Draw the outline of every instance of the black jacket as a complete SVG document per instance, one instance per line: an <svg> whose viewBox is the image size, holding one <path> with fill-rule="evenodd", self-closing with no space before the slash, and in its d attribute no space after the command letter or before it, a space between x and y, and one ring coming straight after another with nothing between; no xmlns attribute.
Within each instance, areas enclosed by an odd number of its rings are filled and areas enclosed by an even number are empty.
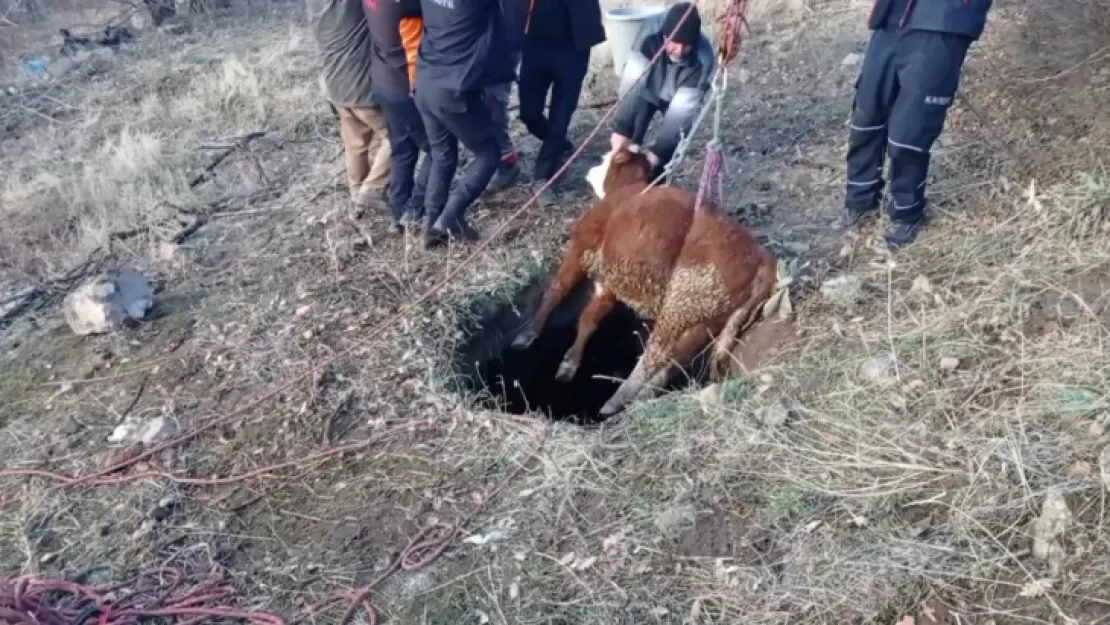
<svg viewBox="0 0 1110 625"><path fill-rule="evenodd" d="M528 10L525 22L528 28L526 35L530 40L557 43L571 42L576 50L585 51L607 40L602 21L600 4L599 0L505 0L509 2L528 2Z"/></svg>
<svg viewBox="0 0 1110 625"><path fill-rule="evenodd" d="M870 29L893 28L902 28L938 32L968 37L976 41L984 31L988 12L992 5L992 0L876 0L869 19Z"/></svg>
<svg viewBox="0 0 1110 625"><path fill-rule="evenodd" d="M511 58L512 49L509 28L500 0L421 0L424 25L424 36L421 43L416 72L418 86L425 84L460 92L511 82L517 77Z"/></svg>
<svg viewBox="0 0 1110 625"><path fill-rule="evenodd" d="M364 3L366 11L371 43L371 60L370 69L374 92L387 92L395 96L408 94L410 90L406 56L399 30L401 19L405 17L421 17L420 0L369 0Z"/></svg>

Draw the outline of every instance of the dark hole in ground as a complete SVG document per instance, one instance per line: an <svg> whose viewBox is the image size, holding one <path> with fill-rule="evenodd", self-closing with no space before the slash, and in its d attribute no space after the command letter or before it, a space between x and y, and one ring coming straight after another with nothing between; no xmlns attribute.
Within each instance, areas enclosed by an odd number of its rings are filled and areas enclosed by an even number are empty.
<svg viewBox="0 0 1110 625"><path fill-rule="evenodd" d="M513 350L511 343L523 323L537 308L548 281L541 280L523 288L514 301L481 312L478 323L460 346L456 355L457 373L461 374L466 390L480 394L479 404L519 415L532 411L547 413L551 418L587 425L597 424L602 420L598 414L601 408L635 367L650 333L650 326L638 318L632 310L619 303L602 322L587 344L579 370L574 379L567 383L556 381L555 375L566 351L573 343L577 330L577 320L594 287L589 281L584 281L555 311L533 345L525 350ZM675 372L668 390L676 388L690 380L689 376ZM703 359L697 359L692 370L704 370Z"/></svg>

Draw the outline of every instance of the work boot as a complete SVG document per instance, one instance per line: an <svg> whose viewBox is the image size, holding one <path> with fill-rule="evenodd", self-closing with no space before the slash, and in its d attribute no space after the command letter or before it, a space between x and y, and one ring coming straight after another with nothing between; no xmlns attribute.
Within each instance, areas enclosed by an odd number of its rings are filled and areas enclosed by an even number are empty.
<svg viewBox="0 0 1110 625"><path fill-rule="evenodd" d="M894 249L905 247L912 244L916 239L918 235L925 225L925 219L923 215L915 219L901 221L892 221L885 230L883 237L888 247Z"/></svg>
<svg viewBox="0 0 1110 625"><path fill-rule="evenodd" d="M535 183L532 190L534 194L537 193L536 202L541 208L549 208L557 203L557 198L554 193L551 185L547 186L547 188L543 188L548 181L542 180Z"/></svg>
<svg viewBox="0 0 1110 625"><path fill-rule="evenodd" d="M878 214L878 205L864 209L849 207L845 207L835 223L835 227L840 230L848 230L856 227L871 215Z"/></svg>
<svg viewBox="0 0 1110 625"><path fill-rule="evenodd" d="M515 184L521 173L521 169L518 162L515 161L510 164L501 163L486 189L487 192L496 193L507 189Z"/></svg>
<svg viewBox="0 0 1110 625"><path fill-rule="evenodd" d="M397 223L404 229L414 229L420 227L421 223L421 217L413 210L410 209L405 211Z"/></svg>
<svg viewBox="0 0 1110 625"><path fill-rule="evenodd" d="M469 225L462 217L447 221L441 218L430 228L424 232L424 244L426 249L431 249L452 241L465 242L477 242L481 236L476 229Z"/></svg>
<svg viewBox="0 0 1110 625"><path fill-rule="evenodd" d="M386 211L390 210L388 205L387 192L387 188L381 188L373 189L364 187L355 194L353 200L354 204L360 209L381 210Z"/></svg>

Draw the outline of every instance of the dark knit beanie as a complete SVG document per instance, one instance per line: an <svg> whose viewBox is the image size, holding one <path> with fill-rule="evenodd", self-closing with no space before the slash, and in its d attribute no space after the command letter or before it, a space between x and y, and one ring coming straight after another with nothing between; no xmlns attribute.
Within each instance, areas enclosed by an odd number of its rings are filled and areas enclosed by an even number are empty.
<svg viewBox="0 0 1110 625"><path fill-rule="evenodd" d="M693 46L697 44L701 29L701 19L696 7L691 10L691 2L681 2L670 7L664 19L663 32L664 36L669 37L676 43ZM689 9L690 13L683 22L683 17Z"/></svg>

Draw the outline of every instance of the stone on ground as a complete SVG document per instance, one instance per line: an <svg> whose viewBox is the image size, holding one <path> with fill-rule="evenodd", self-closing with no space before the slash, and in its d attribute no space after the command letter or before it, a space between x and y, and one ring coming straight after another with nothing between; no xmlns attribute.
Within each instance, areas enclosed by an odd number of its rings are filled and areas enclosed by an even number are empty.
<svg viewBox="0 0 1110 625"><path fill-rule="evenodd" d="M106 333L146 317L153 306L154 296L152 285L143 273L133 269L127 268L111 272L83 284L65 298L64 313L68 325L74 333L81 336Z"/></svg>

